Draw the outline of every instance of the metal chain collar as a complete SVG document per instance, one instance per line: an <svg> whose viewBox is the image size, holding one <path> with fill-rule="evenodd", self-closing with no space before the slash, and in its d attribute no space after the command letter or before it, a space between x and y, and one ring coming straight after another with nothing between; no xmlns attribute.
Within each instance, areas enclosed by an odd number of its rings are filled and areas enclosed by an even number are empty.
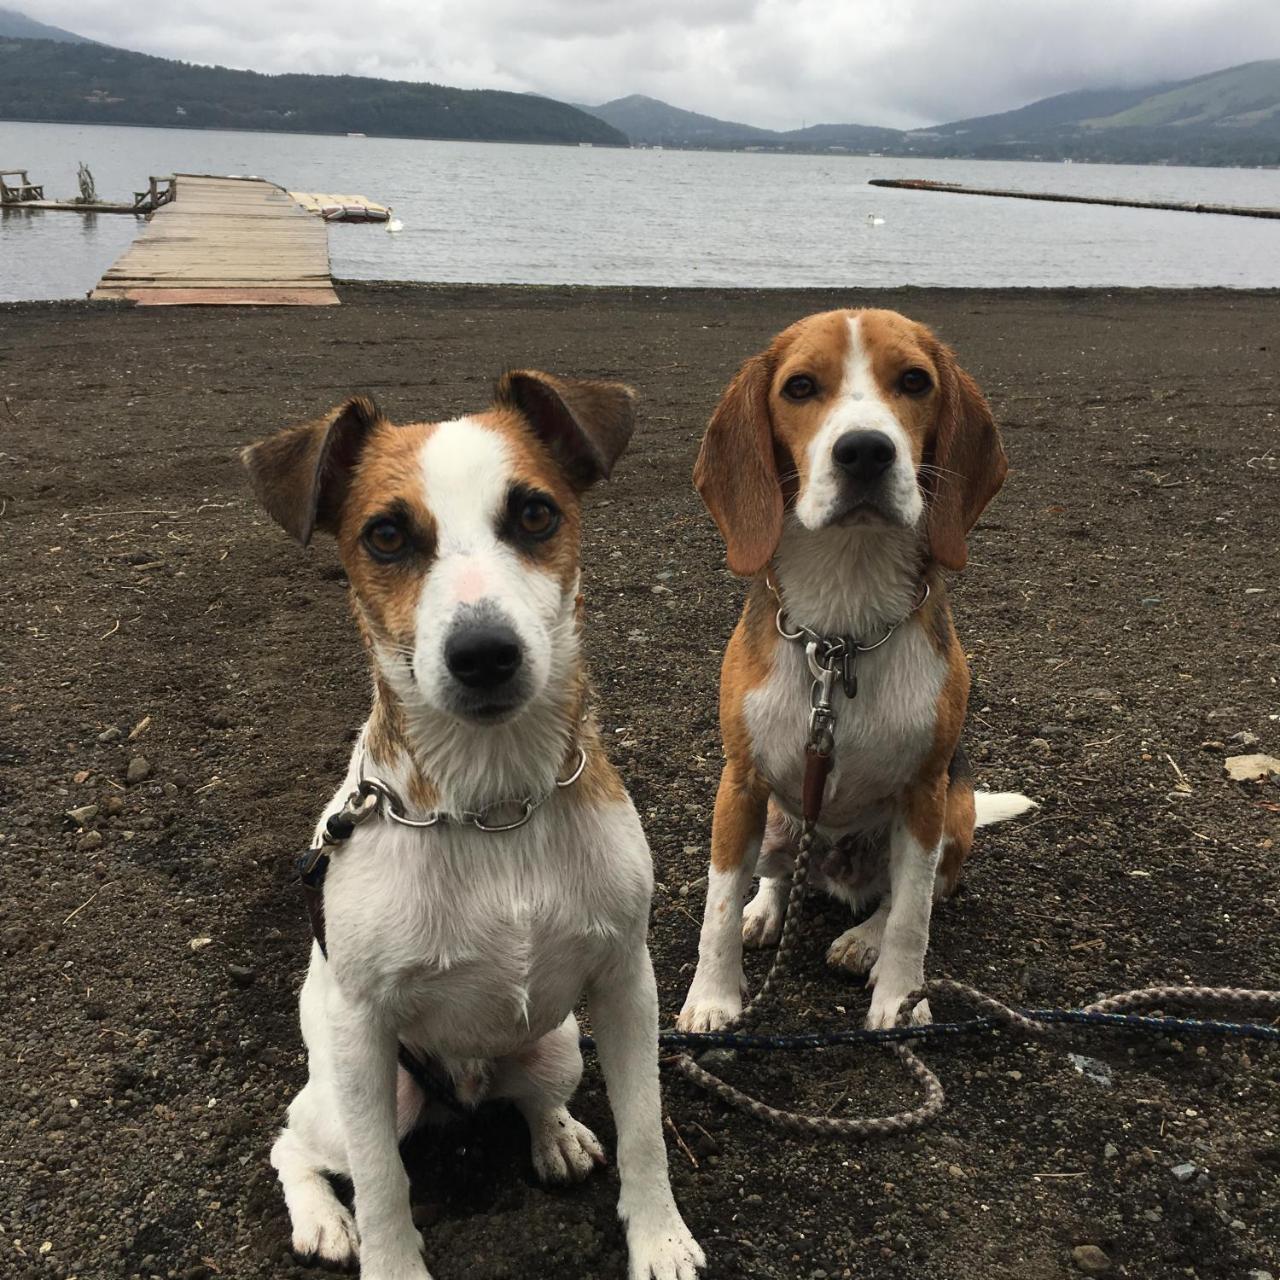
<svg viewBox="0 0 1280 1280"><path fill-rule="evenodd" d="M487 834L506 833L523 827L546 801L559 790L570 787L580 779L586 767L587 757L585 749L578 745L576 766L566 778L556 778L553 788L541 795L500 802L480 811L465 810L455 813L436 809L420 820L406 816L404 805L394 790L379 778L362 775L340 810L327 819L319 840L313 844L310 853L317 854L349 839L355 828L377 815L399 825L414 829L426 829L441 825L468 825ZM516 809L516 816L510 821L495 821L495 814L504 809Z"/></svg>
<svg viewBox="0 0 1280 1280"><path fill-rule="evenodd" d="M845 697L851 699L857 696L856 662L859 654L871 652L885 644L905 621L919 611L930 597L930 585L924 580L919 597L908 613L890 626L883 636L871 644L863 644L851 636L826 636L799 623L790 623L777 587L767 578L767 585L779 603L774 622L779 635L784 639L804 645L806 658L814 681L812 700L816 708L820 692L828 704L838 668ZM811 734L814 720L811 715Z"/></svg>

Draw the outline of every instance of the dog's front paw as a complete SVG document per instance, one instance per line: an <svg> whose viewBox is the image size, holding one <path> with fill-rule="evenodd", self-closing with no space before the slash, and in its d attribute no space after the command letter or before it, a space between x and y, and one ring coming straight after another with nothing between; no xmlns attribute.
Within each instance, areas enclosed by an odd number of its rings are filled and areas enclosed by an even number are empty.
<svg viewBox="0 0 1280 1280"><path fill-rule="evenodd" d="M401 1253L399 1257L381 1259L368 1256L368 1250L361 1262L359 1275L361 1280L432 1280L421 1251L421 1237L415 1232L419 1247L416 1251Z"/></svg>
<svg viewBox="0 0 1280 1280"><path fill-rule="evenodd" d="M290 1207L292 1223L291 1249L303 1263L318 1264L333 1268L355 1270L358 1264L359 1238L353 1216L334 1196L326 1186L325 1193L299 1197Z"/></svg>
<svg viewBox="0 0 1280 1280"><path fill-rule="evenodd" d="M872 1030L893 1028L898 1025L898 1020L909 991L896 998L886 997L881 1000L879 988L876 990L865 1024L867 1028ZM908 1019L908 1026L922 1026L930 1024L932 1020L931 1011L927 1000L922 1000L913 1007Z"/></svg>
<svg viewBox="0 0 1280 1280"><path fill-rule="evenodd" d="M693 1032L717 1031L725 1027L740 1015L742 1007L742 996L732 991L699 995L692 989L677 1019L677 1028L682 1031Z"/></svg>
<svg viewBox="0 0 1280 1280"><path fill-rule="evenodd" d="M870 972L878 959L881 939L878 932L870 933L863 924L846 930L832 942L826 955L826 961L829 966L844 970L858 976L864 976Z"/></svg>
<svg viewBox="0 0 1280 1280"><path fill-rule="evenodd" d="M545 1183L581 1182L597 1167L607 1163L602 1145L591 1130L573 1118L566 1108L560 1107L546 1116L531 1132L533 1166L539 1180Z"/></svg>
<svg viewBox="0 0 1280 1280"><path fill-rule="evenodd" d="M874 986L872 1001L866 1021L867 1029L885 1029L897 1026L903 1008L909 996L924 985L923 974L916 976L914 980L903 981L882 972L882 965L878 962L872 969L869 980ZM912 1009L908 1019L909 1025L920 1026L932 1023L931 1011L927 1000L921 1000Z"/></svg>
<svg viewBox="0 0 1280 1280"><path fill-rule="evenodd" d="M776 945L781 935L786 911L786 897L763 885L744 909L742 927L743 942L747 947L760 948Z"/></svg>
<svg viewBox="0 0 1280 1280"><path fill-rule="evenodd" d="M695 1280L698 1271L705 1266L705 1255L680 1216L673 1203L665 1214L652 1216L644 1215L631 1219L627 1231L630 1261L629 1280Z"/></svg>

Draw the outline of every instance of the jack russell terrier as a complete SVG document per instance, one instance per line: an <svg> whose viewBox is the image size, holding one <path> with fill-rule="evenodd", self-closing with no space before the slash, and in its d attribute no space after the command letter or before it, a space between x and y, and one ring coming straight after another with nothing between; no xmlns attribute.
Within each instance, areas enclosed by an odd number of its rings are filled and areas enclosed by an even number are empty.
<svg viewBox="0 0 1280 1280"><path fill-rule="evenodd" d="M742 947L775 944L780 934L805 798L807 732L824 664L835 720L818 830L824 852L813 855L811 881L869 918L838 936L827 952L830 965L867 977L874 989L867 1026L893 1027L908 996L923 985L932 902L953 892L979 826L1017 816L1033 803L1017 793L975 793L960 740L969 689L969 670L954 629L941 569L961 570L967 561L966 536L1005 478L1007 461L986 399L952 354L927 328L888 310L838 310L802 319L743 365L715 408L694 470L695 484L726 542L728 566L753 582L722 666L720 713L726 759L714 808L710 874L697 969L678 1023L686 1031L718 1030L738 1017L744 993ZM744 913L743 903L758 866L761 886ZM928 1005L921 1001L911 1016L927 1021Z"/></svg>
<svg viewBox="0 0 1280 1280"><path fill-rule="evenodd" d="M422 1081L446 1082L465 1106L508 1098L529 1124L534 1172L548 1183L582 1179L605 1160L600 1142L566 1108L583 1071L574 1006L585 993L617 1132L620 1199L633 1280L693 1280L705 1260L672 1199L661 1123L655 985L646 940L652 883L651 857L637 814L598 737L580 650L579 556L582 491L612 470L633 431L632 392L628 387L519 371L503 376L488 410L442 422L394 426L365 398L350 399L323 420L281 431L243 454L256 493L274 519L305 546L315 529L334 535L373 672L373 704L343 782L323 814L313 849L328 872L312 903L316 938L299 1004L310 1074L271 1153L290 1215L294 1251L329 1264L360 1264L364 1280L428 1280L398 1143L433 1108ZM335 1196L327 1174L346 1174L354 1183L355 1219Z"/></svg>

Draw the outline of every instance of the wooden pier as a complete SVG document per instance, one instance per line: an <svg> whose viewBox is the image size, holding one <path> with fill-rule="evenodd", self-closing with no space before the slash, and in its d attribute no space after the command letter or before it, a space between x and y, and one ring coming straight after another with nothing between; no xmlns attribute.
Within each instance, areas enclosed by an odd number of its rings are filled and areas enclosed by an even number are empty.
<svg viewBox="0 0 1280 1280"><path fill-rule="evenodd" d="M127 301L142 305L339 305L329 272L327 229L323 221L301 207L284 189L262 179L180 174L174 177L174 197L153 214L134 243L103 276L90 298Z"/></svg>
<svg viewBox="0 0 1280 1280"><path fill-rule="evenodd" d="M1280 208L1239 206L1163 201L1147 201L1133 199L1000 189L989 189L922 179L869 179L869 185L886 188L1044 201L1224 215L1268 219L1280 219Z"/></svg>

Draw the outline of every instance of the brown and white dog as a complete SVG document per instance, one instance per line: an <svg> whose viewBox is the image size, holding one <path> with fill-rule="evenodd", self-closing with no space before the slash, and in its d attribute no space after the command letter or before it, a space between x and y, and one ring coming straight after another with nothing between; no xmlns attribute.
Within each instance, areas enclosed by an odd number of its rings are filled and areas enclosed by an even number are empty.
<svg viewBox="0 0 1280 1280"><path fill-rule="evenodd" d="M397 1143L430 1109L409 1075L397 1067L398 1041L451 1079L463 1103L511 1099L529 1123L535 1172L546 1182L582 1179L605 1158L597 1138L566 1109L583 1070L573 1009L585 991L617 1131L620 1196L633 1280L693 1280L704 1259L671 1197L661 1120L657 1054L657 999L646 939L652 883L650 852L632 802L600 745L579 650L580 494L609 473L632 433L631 390L526 371L505 375L490 409L448 421L394 427L368 400L351 399L323 420L286 430L245 451L246 465L266 510L304 545L316 529L334 535L373 670L374 702L343 781L321 818L317 834L362 780L378 779L397 797L413 828L382 814L357 826L332 859L322 888L328 954L315 944L299 1005L310 1074L271 1153L290 1213L294 1250L332 1265L360 1261L364 1280L428 1280ZM329 1172L350 1175L356 1192L354 1221L327 1181Z"/></svg>
<svg viewBox="0 0 1280 1280"><path fill-rule="evenodd" d="M928 328L887 310L838 310L809 317L788 328L742 366L712 415L695 469L695 484L725 539L729 568L754 581L721 668L721 724L726 758L714 809L709 882L697 970L678 1023L686 1030L716 1030L739 1014L743 993L742 946L776 943L781 927L800 816L812 679L803 644L782 637L780 626L858 642L856 696L847 697L836 682L834 758L818 829L831 847L810 866L813 882L870 917L833 941L827 961L874 984L868 1026L893 1026L907 996L922 985L932 901L953 891L972 845L974 826L1004 820L1032 806L1022 795L974 793L960 741L969 687L968 667L954 629L941 570L965 567L967 533L1005 480L1006 458L990 410L979 388ZM742 906L758 863L761 887L744 913Z"/></svg>

